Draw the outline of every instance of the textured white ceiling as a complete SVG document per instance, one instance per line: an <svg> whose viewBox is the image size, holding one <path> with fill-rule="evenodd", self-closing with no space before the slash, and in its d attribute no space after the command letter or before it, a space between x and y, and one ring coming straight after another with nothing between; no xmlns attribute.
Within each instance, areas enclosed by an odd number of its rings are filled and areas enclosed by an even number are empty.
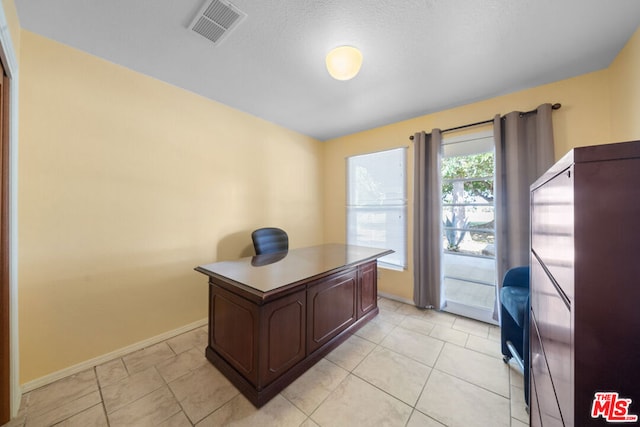
<svg viewBox="0 0 640 427"><path fill-rule="evenodd" d="M217 47L186 28L205 1L193 0L16 0L21 26L26 29L318 139L324 140L593 71L607 67L640 24L640 0L242 0L232 2L249 17ZM333 80L325 70L324 58L329 49L344 44L358 46L365 56L362 70L355 79L344 82Z"/></svg>

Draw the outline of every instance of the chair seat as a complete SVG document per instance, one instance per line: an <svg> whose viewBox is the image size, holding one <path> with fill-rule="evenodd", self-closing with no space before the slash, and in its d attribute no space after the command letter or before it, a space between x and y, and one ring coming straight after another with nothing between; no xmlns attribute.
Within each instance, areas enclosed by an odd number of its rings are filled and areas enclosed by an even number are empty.
<svg viewBox="0 0 640 427"><path fill-rule="evenodd" d="M501 301L503 305L516 322L519 327L524 327L524 318L526 310L526 303L529 296L529 289L520 287L511 286L507 287L503 287L500 293Z"/></svg>

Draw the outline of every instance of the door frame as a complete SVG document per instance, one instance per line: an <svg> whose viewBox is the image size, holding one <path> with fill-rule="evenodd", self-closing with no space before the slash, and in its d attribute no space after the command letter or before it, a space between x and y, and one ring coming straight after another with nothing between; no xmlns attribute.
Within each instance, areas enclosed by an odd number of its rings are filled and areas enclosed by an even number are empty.
<svg viewBox="0 0 640 427"><path fill-rule="evenodd" d="M9 148L8 139L9 117L9 106L8 99L10 95L9 88L10 82L0 61L1 80L0 85L0 423L7 423L11 418L11 389L10 385L11 371L11 347L10 343L11 329L10 313L9 262L9 180Z"/></svg>
<svg viewBox="0 0 640 427"><path fill-rule="evenodd" d="M6 228L8 232L6 243L8 251L7 263L5 267L8 278L8 284L9 304L9 379L9 400L10 416L15 417L20 407L21 395L21 388L19 382L18 312L18 281L17 277L18 243L17 205L18 149L18 62L5 13L4 6L0 2L0 59L7 75L9 99L5 104L9 107L8 116L9 120L4 126L8 126L7 139L9 155L5 163L8 167L8 171L4 172L8 180L6 187L7 199L4 205L8 216L8 223Z"/></svg>
<svg viewBox="0 0 640 427"><path fill-rule="evenodd" d="M443 275L441 279L441 293L444 304L442 310L448 312L477 320L487 323L498 325L497 320L492 318L493 312L493 307L490 309L470 305L446 299L445 284L445 252L444 247L441 250L441 265ZM479 140L490 138L494 139L494 148L495 146L494 130L481 129L477 130L468 131L461 135L443 138L442 143L443 147L450 144L463 144L468 141ZM497 288L497 277L496 281L493 285L494 293ZM476 286L486 286L481 282L477 282ZM496 266L495 255L493 259L494 269ZM449 254L454 258L457 254ZM495 169L494 171L494 182L495 180ZM466 255L457 255L461 257ZM486 285L490 286L487 281ZM498 298L496 293L495 298Z"/></svg>

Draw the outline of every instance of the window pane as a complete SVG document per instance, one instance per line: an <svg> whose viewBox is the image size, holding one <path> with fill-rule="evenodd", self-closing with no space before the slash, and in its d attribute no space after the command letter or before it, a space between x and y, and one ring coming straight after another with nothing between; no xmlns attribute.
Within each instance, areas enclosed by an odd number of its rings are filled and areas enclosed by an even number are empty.
<svg viewBox="0 0 640 427"><path fill-rule="evenodd" d="M352 205L387 205L392 204L401 205L406 203L405 178L405 149L397 149L352 157L348 158L348 175L349 187L347 204Z"/></svg>
<svg viewBox="0 0 640 427"><path fill-rule="evenodd" d="M381 265L386 263L399 268L406 268L406 180L405 175L406 149L402 148L375 153L351 157L347 159L347 244L391 249L396 252L380 259Z"/></svg>
<svg viewBox="0 0 640 427"><path fill-rule="evenodd" d="M489 179L443 180L442 191L443 199L443 204L461 203L484 204L493 204L494 194L494 183L492 178Z"/></svg>
<svg viewBox="0 0 640 427"><path fill-rule="evenodd" d="M385 263L404 268L405 252L405 234L406 206L401 207L351 207L347 209L348 221L348 233L347 240L349 244L372 247L392 249L396 252L379 259L380 263Z"/></svg>
<svg viewBox="0 0 640 427"><path fill-rule="evenodd" d="M493 177L494 165L494 157L493 152L480 153L461 156L449 157L442 158L442 176L443 180L450 179L484 178Z"/></svg>
<svg viewBox="0 0 640 427"><path fill-rule="evenodd" d="M443 159L442 170L443 177L442 194L443 247L447 252L488 256L494 256L494 236L495 220L493 204L494 200L494 159L493 152L473 153L465 152L464 155L447 157Z"/></svg>
<svg viewBox="0 0 640 427"><path fill-rule="evenodd" d="M493 256L495 251L494 246L495 215L493 206L466 206L445 206L442 211L443 225L443 248L447 251L465 253L477 255Z"/></svg>
<svg viewBox="0 0 640 427"><path fill-rule="evenodd" d="M452 142L449 140L445 140L443 147L443 157L449 157L466 156L464 155L492 152L494 149L494 141L493 136L482 136L469 139L465 137L462 141Z"/></svg>

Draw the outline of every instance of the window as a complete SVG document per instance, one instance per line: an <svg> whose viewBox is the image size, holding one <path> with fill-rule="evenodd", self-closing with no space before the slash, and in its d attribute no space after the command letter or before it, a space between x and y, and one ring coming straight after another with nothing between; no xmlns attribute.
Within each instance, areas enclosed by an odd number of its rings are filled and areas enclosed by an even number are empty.
<svg viewBox="0 0 640 427"><path fill-rule="evenodd" d="M443 282L445 305L447 311L488 322L492 322L492 315L495 302L495 224L494 201L494 140L491 132L483 132L444 140L441 169L442 179L442 214Z"/></svg>
<svg viewBox="0 0 640 427"><path fill-rule="evenodd" d="M493 257L494 253L494 230L495 226L494 203L494 164L493 137L488 137L468 141L451 143L444 146L444 154L442 162L443 247L445 251L473 255Z"/></svg>
<svg viewBox="0 0 640 427"><path fill-rule="evenodd" d="M394 253L379 259L379 266L395 269L405 269L407 265L406 254L406 226L407 208L406 185L406 147L347 158L347 243L353 245L392 249Z"/></svg>

